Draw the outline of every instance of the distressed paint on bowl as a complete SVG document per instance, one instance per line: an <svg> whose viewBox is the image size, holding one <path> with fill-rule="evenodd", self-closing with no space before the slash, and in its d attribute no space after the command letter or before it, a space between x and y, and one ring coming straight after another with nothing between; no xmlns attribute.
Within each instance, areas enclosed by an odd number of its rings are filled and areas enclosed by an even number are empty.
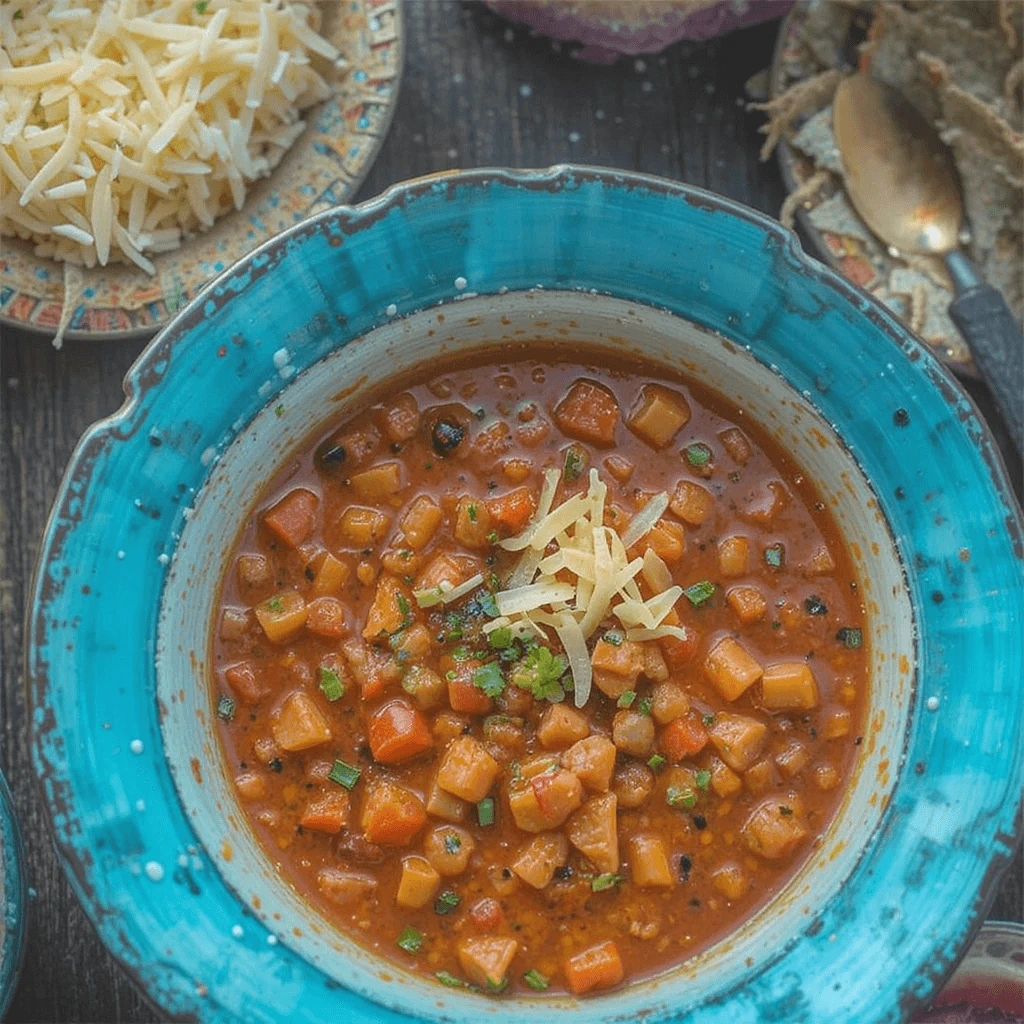
<svg viewBox="0 0 1024 1024"><path fill-rule="evenodd" d="M128 375L126 407L87 433L75 455L44 538L30 625L29 674L35 708L35 756L73 884L106 942L166 1010L209 1020L349 1019L381 1022L408 1019L341 987L336 980L424 1018L530 1020L529 1002L494 1001L430 987L356 953L340 959L345 943L293 900L257 855L227 788L209 724L198 717L205 645L199 642L219 570L210 541L229 536L263 476L311 427L357 397L364 368L390 371L403 359L468 343L505 310L517 313L511 331L602 330L607 344L658 348L763 417L822 484L858 553L876 647L871 721L856 787L818 857L768 910L694 965L601 999L550 1006L549 1019L613 1020L648 1010L652 1019L736 1022L896 1021L933 995L981 918L986 894L1010 856L1019 820L1024 754L1023 529L995 447L971 402L887 311L797 250L793 236L765 217L702 191L642 176L577 168L541 172L472 172L409 183L355 210L332 210L269 244L215 282L162 333ZM153 654L162 600L159 684ZM419 329L428 317L437 324L429 344ZM321 401L336 376L338 403ZM160 717L175 774L164 761Z"/></svg>

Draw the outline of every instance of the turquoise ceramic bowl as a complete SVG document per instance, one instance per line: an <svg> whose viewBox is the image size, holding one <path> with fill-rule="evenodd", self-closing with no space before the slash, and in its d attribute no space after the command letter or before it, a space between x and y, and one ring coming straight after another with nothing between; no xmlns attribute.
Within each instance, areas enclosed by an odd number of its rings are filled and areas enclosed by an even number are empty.
<svg viewBox="0 0 1024 1024"><path fill-rule="evenodd" d="M1017 835L1024 773L1024 527L991 438L966 394L884 308L800 252L793 236L760 214L696 189L639 175L566 167L543 171L475 171L403 184L361 207L329 211L284 234L221 276L166 328L129 372L123 409L87 432L75 453L44 537L31 614L28 671L34 705L34 753L70 879L107 945L166 1011L203 1020L396 1022L415 1019L603 1023L627 1019L741 1024L898 1021L936 992L978 924ZM872 702L856 778L827 837L783 894L726 941L658 978L589 1000L492 998L440 988L373 959L321 922L279 878L247 830L220 762L205 679L209 623L225 554L266 477L312 430L358 403L368 387L409 366L444 359L462 348L534 337L575 337L680 365L765 423L819 483L851 547L868 610L872 655Z"/></svg>

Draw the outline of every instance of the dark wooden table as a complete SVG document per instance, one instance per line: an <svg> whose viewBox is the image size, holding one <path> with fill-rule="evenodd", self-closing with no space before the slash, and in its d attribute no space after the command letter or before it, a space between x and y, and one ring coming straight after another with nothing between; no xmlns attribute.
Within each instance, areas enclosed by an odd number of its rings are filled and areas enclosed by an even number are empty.
<svg viewBox="0 0 1024 1024"><path fill-rule="evenodd" d="M776 25L759 26L707 44L679 44L662 55L602 68L578 64L548 41L502 21L478 4L408 0L407 12L407 66L393 128L358 198L370 197L394 182L440 169L494 165L529 167L568 161L631 168L698 184L776 215L785 194L775 165L758 163L760 115L745 112L744 80L769 63ZM128 342L67 342L59 353L43 338L4 331L0 359L0 609L2 766L11 784L26 844L31 895L28 950L9 1021L149 1021L161 1018L99 942L70 889L53 850L44 807L33 776L28 745L29 713L23 679L23 625L27 592L44 520L75 442L86 427L121 404L121 379L143 344ZM1018 855L992 905L992 917L1024 921L1024 864ZM983 387L971 387L986 414L992 408ZM1021 465L1015 459L1010 469L1019 482Z"/></svg>

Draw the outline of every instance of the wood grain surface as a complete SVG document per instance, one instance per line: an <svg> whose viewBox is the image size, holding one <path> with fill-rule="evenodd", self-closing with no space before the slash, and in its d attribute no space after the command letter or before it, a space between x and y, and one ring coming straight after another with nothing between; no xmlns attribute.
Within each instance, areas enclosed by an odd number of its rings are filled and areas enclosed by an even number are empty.
<svg viewBox="0 0 1024 1024"><path fill-rule="evenodd" d="M776 215L784 195L776 165L758 163L760 115L745 112L744 80L769 64L776 25L752 28L707 44L679 44L659 56L624 60L610 69L579 64L562 49L496 17L478 4L407 0L407 67L393 128L359 198L370 197L394 182L440 169L494 165L528 167L570 161L631 168L703 186ZM2 764L12 787L26 845L30 892L28 948L17 993L7 1019L22 1022L127 1022L161 1020L160 1012L138 993L124 970L105 952L80 908L54 852L45 808L32 773L28 742L29 713L23 679L23 625L26 595L48 510L76 441L89 424L116 409L122 400L122 378L142 343L68 342L59 353L42 337L4 330L0 345L0 616ZM1024 921L1024 865L1019 854L995 897L990 916ZM971 386L972 393L987 416L993 407L983 387ZM1001 424L993 424L1004 453L1010 450ZM1020 484L1020 462L1015 458L1009 468Z"/></svg>

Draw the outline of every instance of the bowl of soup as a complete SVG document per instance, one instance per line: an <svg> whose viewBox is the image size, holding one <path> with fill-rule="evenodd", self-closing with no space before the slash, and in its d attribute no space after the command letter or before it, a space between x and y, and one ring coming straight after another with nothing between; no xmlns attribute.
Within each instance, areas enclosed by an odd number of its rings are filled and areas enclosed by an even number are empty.
<svg viewBox="0 0 1024 1024"><path fill-rule="evenodd" d="M873 300L807 258L775 222L711 194L644 176L566 167L540 172L477 171L408 183L359 208L330 211L276 239L219 279L162 333L128 375L126 408L83 438L46 537L32 622L37 764L47 780L64 855L89 881L80 891L105 940L166 1009L207 1019L455 1020L620 1020L896 1020L934 995L980 921L988 891L1013 851L1022 787L1022 526L993 443L969 399L908 333Z"/></svg>

